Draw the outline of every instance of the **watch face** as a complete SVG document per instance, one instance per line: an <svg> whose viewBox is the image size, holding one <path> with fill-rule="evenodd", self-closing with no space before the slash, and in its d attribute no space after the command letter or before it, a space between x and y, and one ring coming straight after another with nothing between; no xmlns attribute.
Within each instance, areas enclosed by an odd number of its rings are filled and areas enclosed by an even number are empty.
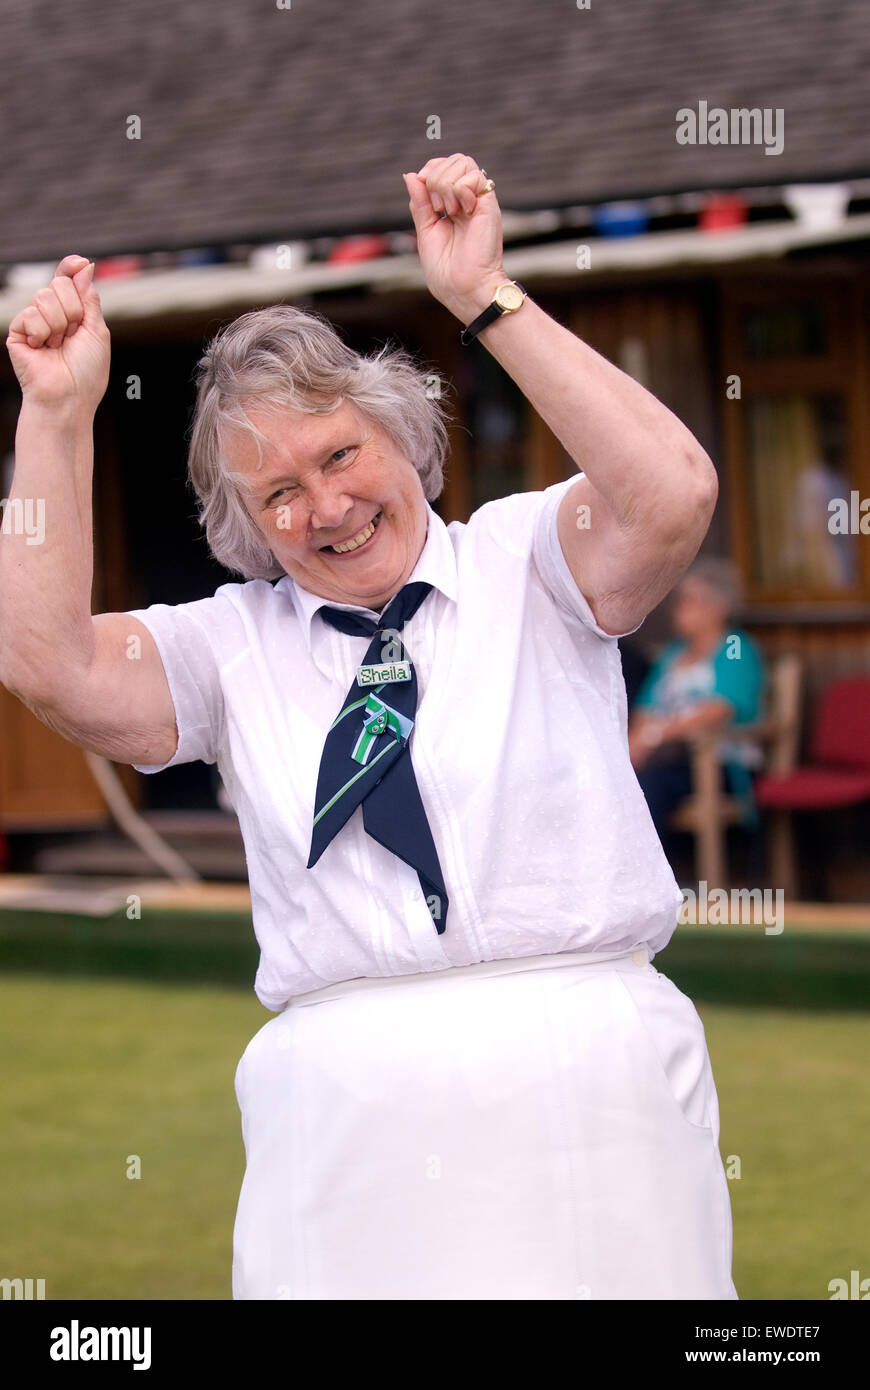
<svg viewBox="0 0 870 1390"><path fill-rule="evenodd" d="M496 292L495 297L497 303L502 310L510 312L519 308L525 298L522 292L515 284L509 283L499 287Z"/></svg>

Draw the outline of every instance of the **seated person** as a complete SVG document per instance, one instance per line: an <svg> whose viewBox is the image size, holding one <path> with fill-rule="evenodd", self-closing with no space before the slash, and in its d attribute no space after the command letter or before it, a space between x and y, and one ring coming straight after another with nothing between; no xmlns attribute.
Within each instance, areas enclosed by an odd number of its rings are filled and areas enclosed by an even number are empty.
<svg viewBox="0 0 870 1390"><path fill-rule="evenodd" d="M629 753L659 836L665 841L671 812L693 791L687 739L699 733L754 722L761 717L765 671L758 647L744 631L727 627L729 619L741 600L739 578L728 560L702 556L691 566L674 592L673 625L678 638L666 647L645 678L634 703L628 729ZM723 787L742 802L742 825L754 829L757 818L752 791L752 772L761 765L761 748L749 740L722 741L717 752L723 771Z"/></svg>

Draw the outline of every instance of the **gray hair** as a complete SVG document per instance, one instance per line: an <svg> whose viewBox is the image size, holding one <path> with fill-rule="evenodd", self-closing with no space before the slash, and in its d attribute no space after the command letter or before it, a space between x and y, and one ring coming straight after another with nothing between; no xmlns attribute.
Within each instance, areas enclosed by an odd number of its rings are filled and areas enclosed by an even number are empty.
<svg viewBox="0 0 870 1390"><path fill-rule="evenodd" d="M681 582L690 579L700 582L718 598L726 609L726 616L731 617L740 609L743 601L743 585L738 571L731 561L723 557L704 555L696 559L683 576Z"/></svg>
<svg viewBox="0 0 870 1390"><path fill-rule="evenodd" d="M227 428L242 428L259 439L263 438L246 417L245 406L279 413L282 408L312 414L330 414L347 399L369 420L382 429L418 471L425 497L429 502L441 495L448 440L444 385L438 377L424 371L409 353L388 343L371 356L362 356L344 343L331 323L319 313L279 304L245 313L217 333L201 356L196 370L197 398L191 427L188 460L189 481L199 502L198 520L204 528L211 553L218 562L247 579L276 579L285 573L244 504L224 451ZM428 393L433 379L438 389L436 396Z"/></svg>

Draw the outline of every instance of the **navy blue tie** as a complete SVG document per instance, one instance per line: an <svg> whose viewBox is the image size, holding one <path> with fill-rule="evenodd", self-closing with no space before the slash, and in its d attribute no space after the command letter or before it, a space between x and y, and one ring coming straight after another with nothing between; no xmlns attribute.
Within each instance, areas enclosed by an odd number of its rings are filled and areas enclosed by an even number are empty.
<svg viewBox="0 0 870 1390"><path fill-rule="evenodd" d="M385 635L390 639L393 652L388 665L407 664L409 678L362 685L355 680L325 739L318 776L311 849L307 867L311 868L361 803L365 831L416 871L439 935L445 931L448 901L439 860L415 776L408 744L417 711L417 677L399 634L432 589L432 584L417 581L406 584L375 619L325 605L316 610L333 626L346 633L373 637L362 666L381 665Z"/></svg>

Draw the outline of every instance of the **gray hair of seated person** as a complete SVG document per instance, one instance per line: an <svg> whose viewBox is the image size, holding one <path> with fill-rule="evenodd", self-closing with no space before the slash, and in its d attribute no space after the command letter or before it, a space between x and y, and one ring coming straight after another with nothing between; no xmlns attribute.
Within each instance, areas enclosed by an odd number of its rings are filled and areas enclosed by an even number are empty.
<svg viewBox="0 0 870 1390"><path fill-rule="evenodd" d="M228 429L245 429L256 439L261 458L265 437L248 421L246 410L329 414L345 401L352 402L368 420L380 426L418 472L425 498L430 502L441 494L448 441L445 385L433 372L424 370L406 350L387 343L371 356L362 355L345 344L331 323L318 313L280 304L243 314L216 334L199 360L196 371L197 396L190 432L187 476L198 501L198 517L213 557L222 565L246 579L276 579L285 574L245 506L225 450Z"/></svg>
<svg viewBox="0 0 870 1390"><path fill-rule="evenodd" d="M682 577L680 584L690 579L704 585L724 608L726 618L730 618L741 609L743 601L743 587L740 575L733 563L724 557L710 556L704 555L697 558Z"/></svg>

